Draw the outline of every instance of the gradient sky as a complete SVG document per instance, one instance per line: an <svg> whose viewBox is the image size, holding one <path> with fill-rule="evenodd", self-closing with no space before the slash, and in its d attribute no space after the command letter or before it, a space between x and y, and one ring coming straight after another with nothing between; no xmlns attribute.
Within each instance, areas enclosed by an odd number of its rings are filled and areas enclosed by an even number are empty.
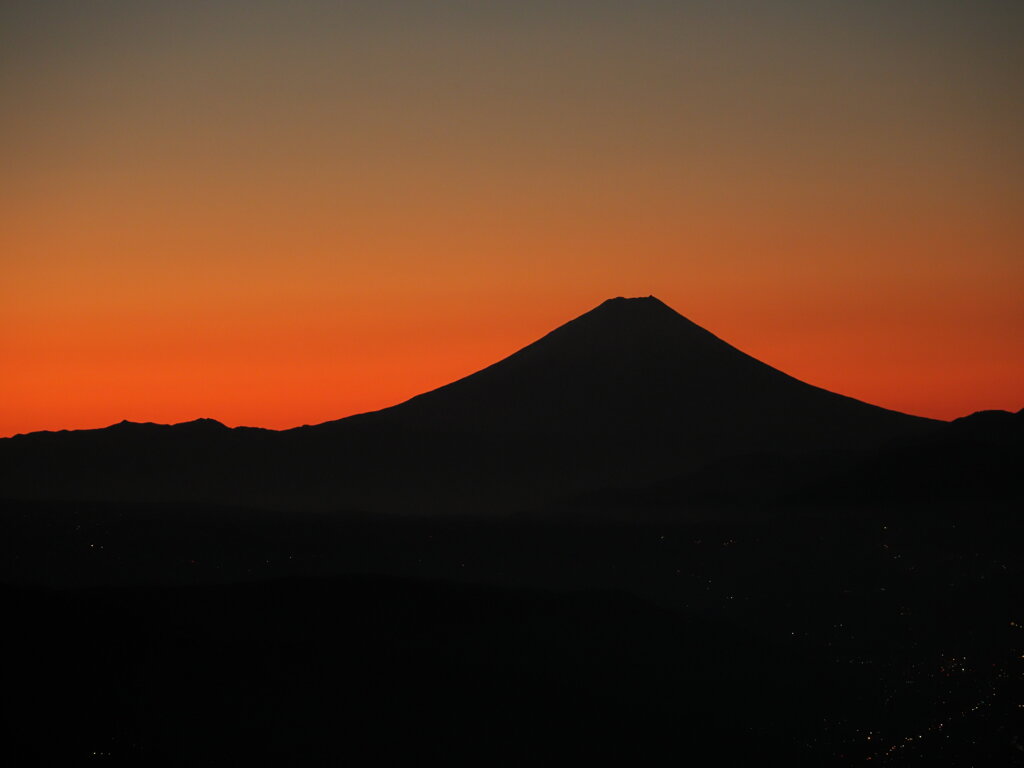
<svg viewBox="0 0 1024 768"><path fill-rule="evenodd" d="M175 422L199 417L277 428L322 421L391 404L486 366L611 296L653 294L732 344L806 381L890 408L947 419L981 409L1024 407L1024 4L1014 1L841 2L467 1L7 2L0 7L0 435L40 429L97 427L121 420Z"/></svg>

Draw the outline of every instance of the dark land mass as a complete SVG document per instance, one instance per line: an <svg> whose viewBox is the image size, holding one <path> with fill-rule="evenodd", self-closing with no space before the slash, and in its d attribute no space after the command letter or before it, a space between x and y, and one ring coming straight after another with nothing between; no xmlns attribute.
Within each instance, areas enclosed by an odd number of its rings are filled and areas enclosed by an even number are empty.
<svg viewBox="0 0 1024 768"><path fill-rule="evenodd" d="M611 299L506 359L471 376L388 409L314 426L282 431L229 429L209 418L173 426L124 422L106 429L33 434L0 441L0 486L10 498L235 504L281 509L316 508L392 512L491 515L541 507L546 513L552 503L588 491L642 485L736 456L797 456L831 450L851 450L934 432L942 423L889 411L805 384L740 352L654 299Z"/></svg>
<svg viewBox="0 0 1024 768"><path fill-rule="evenodd" d="M788 765L1024 765L1024 581L1022 575L1024 413L982 412L947 424L895 413L812 387L752 359L652 299L613 299L486 370L392 408L294 431L230 429L210 419L172 426L124 423L102 430L32 434L0 441L0 593L6 621L2 640L5 749L15 765L326 765L424 760L510 764L587 759L745 766L777 759Z"/></svg>

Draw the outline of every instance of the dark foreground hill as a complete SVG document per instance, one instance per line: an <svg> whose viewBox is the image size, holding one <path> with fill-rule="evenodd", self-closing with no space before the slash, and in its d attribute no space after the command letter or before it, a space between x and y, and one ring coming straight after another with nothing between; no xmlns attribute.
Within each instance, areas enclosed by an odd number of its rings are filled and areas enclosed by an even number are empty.
<svg viewBox="0 0 1024 768"><path fill-rule="evenodd" d="M702 470L727 460L763 456L796 457L825 452L862 450L935 433L943 424L879 408L803 383L750 357L698 327L653 297L610 300L491 367L394 407L333 422L281 432L243 428L231 430L209 419L172 426L124 423L102 430L33 434L0 441L0 496L25 499L81 499L142 502L234 503L262 507L479 514L549 508L552 502L612 488L631 488Z"/></svg>

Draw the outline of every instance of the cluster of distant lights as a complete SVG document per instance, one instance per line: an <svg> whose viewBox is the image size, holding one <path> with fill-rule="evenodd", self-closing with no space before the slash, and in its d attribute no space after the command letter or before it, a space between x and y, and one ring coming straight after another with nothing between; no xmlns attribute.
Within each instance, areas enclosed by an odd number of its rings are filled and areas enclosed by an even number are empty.
<svg viewBox="0 0 1024 768"><path fill-rule="evenodd" d="M925 733L920 733L915 736L906 736L901 740L894 743L881 753L880 757L888 757L923 739L925 734L941 732L946 727L947 723L957 718L963 718L989 705L991 699L998 694L993 686L988 698L980 700L963 712L951 716L945 721L941 721L925 728ZM865 738L869 741L873 740L870 732ZM875 756L868 756L864 759L870 762ZM948 732L945 737L949 738Z"/></svg>
<svg viewBox="0 0 1024 768"><path fill-rule="evenodd" d="M884 760L919 744L929 736L941 734L947 739L951 738L947 728L956 722L989 708L997 694L997 688L993 684L988 692L961 711L948 714L943 720L924 727L919 733L898 738L882 751L865 757L865 761ZM939 667L939 673L946 677L970 673L971 669L965 657L948 657ZM908 571L916 570L916 565L905 561L903 553L894 550L890 544L884 543L880 546L889 560L900 561L903 568ZM872 746L876 746L883 741L887 741L878 730L870 730L862 738ZM851 657L844 660L847 664L864 665L874 665L876 660L863 657ZM723 548L737 544L734 539L712 543ZM706 590L712 590L712 578L702 577ZM906 606L901 606L898 613L903 617L912 613ZM1010 626L1019 629L1024 629L1024 624L1010 620ZM843 623L833 624L833 630L847 630ZM700 539L693 539L692 544L697 545L707 543ZM1004 679L1009 676L1003 670L996 676ZM878 592L887 592L886 586L877 586ZM795 638L799 633L792 630L788 635ZM731 600L735 597L726 594L725 599ZM1007 570L1006 564L1001 564L1002 570ZM888 531L888 526L882 525L882 529ZM1024 704L1018 704L1018 708L1024 709ZM1024 661L1024 654L1019 654L1020 659Z"/></svg>
<svg viewBox="0 0 1024 768"><path fill-rule="evenodd" d="M926 735L942 733L956 720L962 720L989 707L998 695L998 691L994 683L984 696L965 709L950 715L943 720L925 727L921 733L905 736L892 743L884 750L874 755L867 756L864 760L871 761L877 758L885 759L905 750L924 739ZM966 658L952 657L938 668L944 676L949 677L957 673L966 673L970 671ZM878 731L868 731L865 740L870 742L879 740ZM1000 670L995 677L1002 679L1008 678L1009 674L1004 670ZM1024 625L1014 621L1009 621L1010 626L1019 629L1024 629ZM1024 651L1016 654L1019 660L1024 661ZM1018 703L1017 708L1024 709L1024 703ZM950 738L949 733L944 733L945 738Z"/></svg>

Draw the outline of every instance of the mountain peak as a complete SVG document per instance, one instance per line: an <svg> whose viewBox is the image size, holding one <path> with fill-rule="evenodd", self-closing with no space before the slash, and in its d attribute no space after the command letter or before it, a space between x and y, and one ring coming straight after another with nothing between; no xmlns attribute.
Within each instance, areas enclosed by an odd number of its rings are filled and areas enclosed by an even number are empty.
<svg viewBox="0 0 1024 768"><path fill-rule="evenodd" d="M590 312L628 312L632 313L649 312L669 312L673 314L678 314L664 303L652 295L644 297L624 297L620 296L607 299Z"/></svg>
<svg viewBox="0 0 1024 768"><path fill-rule="evenodd" d="M592 327L596 324L602 326L607 330L619 330L648 331L669 326L678 328L691 322L653 295L643 297L625 297L621 296L610 298L566 324L563 328L578 326Z"/></svg>
<svg viewBox="0 0 1024 768"><path fill-rule="evenodd" d="M635 304L639 303L650 304L659 304L665 307L664 303L651 294L645 297L627 297L619 296L610 298L601 303L604 305L622 305L628 303Z"/></svg>
<svg viewBox="0 0 1024 768"><path fill-rule="evenodd" d="M594 343L605 344L615 337L628 346L636 343L639 338L656 344L665 342L667 336L678 342L682 336L701 345L714 337L653 295L644 297L618 297L610 298L552 332L548 338L568 341L569 351L580 344L588 346Z"/></svg>

